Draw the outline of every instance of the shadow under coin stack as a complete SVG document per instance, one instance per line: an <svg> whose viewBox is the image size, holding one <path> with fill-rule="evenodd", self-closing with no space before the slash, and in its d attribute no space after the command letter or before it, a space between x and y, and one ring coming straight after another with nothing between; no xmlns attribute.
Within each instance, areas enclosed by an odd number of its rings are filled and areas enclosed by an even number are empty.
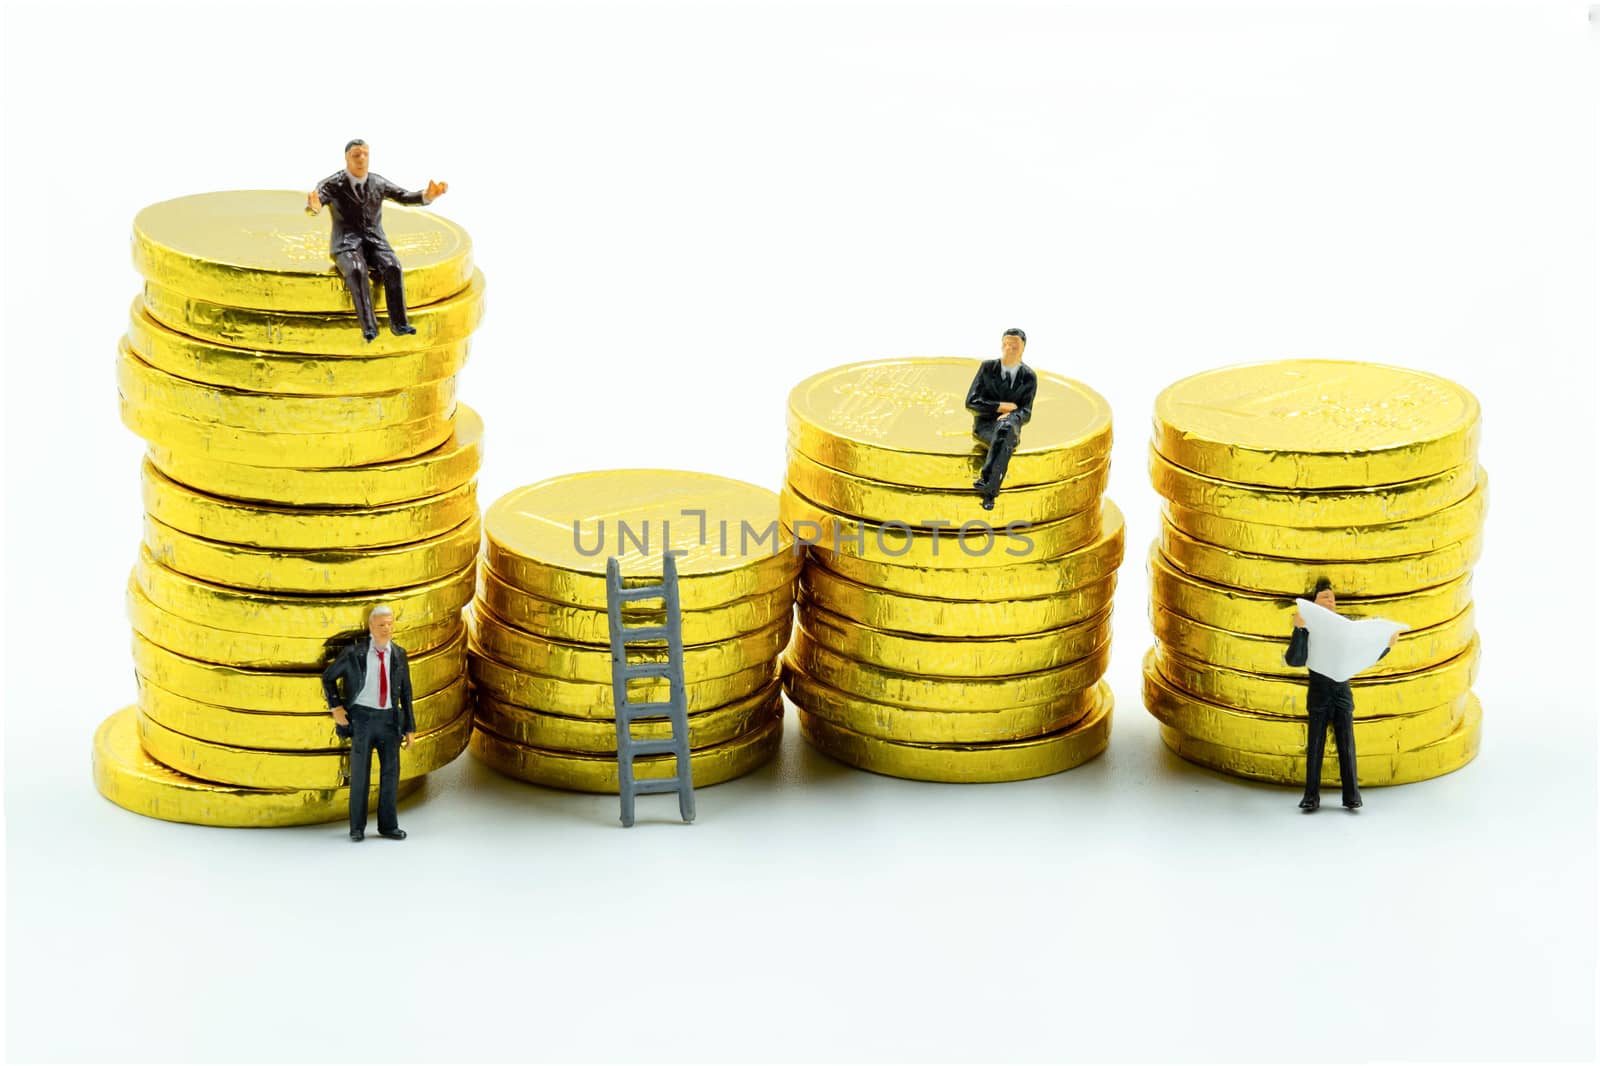
<svg viewBox="0 0 1600 1066"><path fill-rule="evenodd" d="M542 785L589 792L618 792L617 751L606 581L607 557L618 556L625 586L636 587L661 583L666 549L676 550L692 777L697 788L749 773L771 759L781 741L783 712L776 659L790 638L798 560L788 530L780 524L777 496L768 489L708 474L662 470L614 470L563 476L514 490L487 509L469 658L477 715L470 749L482 762L507 775ZM623 614L626 626L662 625L666 619L660 599L625 603ZM672 777L676 769L673 755L648 755L634 759L636 778ZM637 679L629 685L629 702L664 702L670 697L665 679ZM671 724L664 719L634 722L635 740L670 738ZM667 661L664 641L630 647L629 662Z"/></svg>
<svg viewBox="0 0 1600 1066"><path fill-rule="evenodd" d="M122 420L150 444L142 469L145 539L127 589L139 703L110 716L95 735L96 786L114 803L153 817L215 825L255 826L305 824L347 816L348 744L336 736L319 673L342 647L365 631L369 610L379 603L394 609L396 641L409 653L417 734L401 758L402 795L465 750L471 723L462 610L471 597L480 530L475 491L483 425L473 411L455 401L454 381L482 312L483 287L465 232L432 212L389 206L386 229L404 267L412 337L384 333L365 344L347 292L327 255L329 220L305 215L303 192L220 192L156 203L134 219L133 258L147 285L133 305L117 365Z"/></svg>
<svg viewBox="0 0 1600 1066"><path fill-rule="evenodd" d="M1227 368L1193 376L1169 386L1157 399L1149 471L1164 502L1162 528L1149 560L1155 645L1144 661L1144 698L1169 748L1192 762L1232 774L1288 785L1304 784L1307 750L1306 669L1284 665L1296 598L1309 598L1319 578L1331 580L1339 613L1351 618L1380 617L1411 626L1377 665L1352 679L1357 777L1360 786L1396 784L1435 777L1464 766L1478 751L1482 709L1470 689L1480 659L1471 600L1471 569L1481 552L1488 482L1476 459L1480 408L1471 393L1448 380L1416 371L1356 362L1297 360ZM1338 761L1330 728L1320 777L1324 786L1338 783Z"/></svg>
<svg viewBox="0 0 1600 1066"><path fill-rule="evenodd" d="M894 360L850 365L813 376L791 391L788 414L788 483L782 497L785 515L798 541L811 544L801 579L797 632L784 660L785 691L798 708L802 732L815 747L853 766L899 777L956 783L1017 780L1061 772L1097 756L1109 742L1113 694L1101 679L1109 659L1112 597L1123 550L1123 520L1115 505L1101 499L1108 477L1112 413L1102 397L1081 383L1039 371L1037 397L992 512L983 510L973 484L985 457L963 403L979 363L954 358Z"/></svg>

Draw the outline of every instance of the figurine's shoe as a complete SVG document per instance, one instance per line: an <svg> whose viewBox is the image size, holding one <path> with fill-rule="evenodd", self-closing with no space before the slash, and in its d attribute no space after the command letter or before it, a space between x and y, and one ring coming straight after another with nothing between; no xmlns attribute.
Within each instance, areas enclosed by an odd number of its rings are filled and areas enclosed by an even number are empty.
<svg viewBox="0 0 1600 1066"><path fill-rule="evenodd" d="M365 342L370 343L377 337L377 329L363 329L362 335Z"/></svg>
<svg viewBox="0 0 1600 1066"><path fill-rule="evenodd" d="M364 830L358 829L352 829L349 834L352 842L361 842L364 838Z"/></svg>
<svg viewBox="0 0 1600 1066"><path fill-rule="evenodd" d="M404 830L397 828L393 830L380 830L380 836L391 839L397 840L401 840L405 839L407 835Z"/></svg>
<svg viewBox="0 0 1600 1066"><path fill-rule="evenodd" d="M995 497L986 495L982 498L981 503L982 508L987 511L993 511L995 504Z"/></svg>
<svg viewBox="0 0 1600 1066"><path fill-rule="evenodd" d="M1343 802L1343 806L1348 809L1354 810L1363 806L1363 801L1359 798L1352 800L1347 800Z"/></svg>
<svg viewBox="0 0 1600 1066"><path fill-rule="evenodd" d="M396 335L415 335L417 331L416 327L407 324L405 325L391 325L391 331Z"/></svg>
<svg viewBox="0 0 1600 1066"><path fill-rule="evenodd" d="M1299 808L1304 811L1310 812L1318 810L1320 805L1320 798L1306 797L1299 802Z"/></svg>

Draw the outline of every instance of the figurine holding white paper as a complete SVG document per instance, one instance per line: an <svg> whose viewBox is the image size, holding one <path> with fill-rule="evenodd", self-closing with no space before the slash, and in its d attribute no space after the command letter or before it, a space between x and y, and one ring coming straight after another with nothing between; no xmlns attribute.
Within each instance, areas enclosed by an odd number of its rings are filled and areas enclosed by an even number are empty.
<svg viewBox="0 0 1600 1066"><path fill-rule="evenodd" d="M1307 668L1335 681L1343 682L1376 664L1388 650L1395 634L1410 628L1404 624L1379 618L1349 619L1310 600L1296 599L1295 604L1309 634Z"/></svg>

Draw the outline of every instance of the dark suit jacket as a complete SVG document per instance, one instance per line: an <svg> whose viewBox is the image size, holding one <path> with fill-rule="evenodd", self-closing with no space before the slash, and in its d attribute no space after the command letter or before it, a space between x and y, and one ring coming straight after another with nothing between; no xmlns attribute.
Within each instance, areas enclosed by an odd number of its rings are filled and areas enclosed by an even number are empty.
<svg viewBox="0 0 1600 1066"><path fill-rule="evenodd" d="M365 685L367 657L371 642L370 636L363 636L345 648L325 670L322 675L322 684L329 708L342 706L348 709ZM391 640L390 644L393 654L389 669L391 686L390 697L391 706L398 711L401 734L415 732L415 725L412 704L412 688L407 657L403 648ZM345 695L340 695L338 681L343 678Z"/></svg>
<svg viewBox="0 0 1600 1066"><path fill-rule="evenodd" d="M1034 371L1025 364L1019 364L1012 384L1007 387L999 359L990 359L982 363L970 387L965 406L975 417L975 433L994 423L998 419L997 405L1001 402L1010 402L1018 405L1014 417L1019 424L1026 424L1031 417L1031 407L1037 391L1037 380Z"/></svg>
<svg viewBox="0 0 1600 1066"><path fill-rule="evenodd" d="M330 256L360 248L364 242L370 242L392 252L381 224L383 201L388 198L409 205L423 205L425 192L421 190L409 192L369 170L363 194L358 194L347 171L342 169L319 182L316 192L321 203L330 207L333 221L330 245Z"/></svg>
<svg viewBox="0 0 1600 1066"><path fill-rule="evenodd" d="M1339 682L1308 668L1308 709L1322 709L1340 703L1353 707L1353 695L1348 681ZM1296 627L1292 631L1290 645L1284 656L1285 664L1294 667L1306 666L1309 653L1309 629ZM1380 653L1379 660L1387 655L1390 649L1386 647Z"/></svg>

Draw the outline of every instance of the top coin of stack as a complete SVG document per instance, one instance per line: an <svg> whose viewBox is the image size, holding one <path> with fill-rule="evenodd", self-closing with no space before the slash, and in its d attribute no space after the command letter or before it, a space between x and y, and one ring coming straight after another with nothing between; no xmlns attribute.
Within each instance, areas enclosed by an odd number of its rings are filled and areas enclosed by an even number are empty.
<svg viewBox="0 0 1600 1066"><path fill-rule="evenodd" d="M152 205L134 219L132 258L146 281L119 350L117 373L123 421L150 444L144 465L145 543L128 591L139 692L137 727L144 755L131 754L121 725L96 747L97 779L108 798L142 812L218 824L278 824L341 817L348 769L316 676L332 652L365 630L368 609L383 602L396 612L396 639L411 658L417 738L402 760L408 782L459 755L470 731L461 609L470 598L479 533L475 491L482 427L476 415L455 400L455 383L484 302L466 233L436 214L395 206L385 211L386 230L402 264L413 334L364 341L349 294L329 258L329 221L305 213L303 192L204 193ZM179 774L162 776L138 760L150 756ZM289 794L275 799L249 797L253 789Z"/></svg>
<svg viewBox="0 0 1600 1066"><path fill-rule="evenodd" d="M1150 554L1151 614L1157 641L1145 664L1145 701L1169 746L1190 760L1236 774L1289 784L1302 782L1307 768L1305 670L1284 665L1296 597L1310 598L1319 579L1331 581L1340 614L1384 618L1409 625L1379 664L1353 679L1358 783L1390 784L1436 776L1464 765L1477 752L1482 711L1469 689L1479 660L1470 596L1471 568L1481 552L1488 479L1476 462L1481 416L1476 398L1460 385L1424 372L1357 362L1294 360L1214 370L1176 382L1157 397L1150 460L1151 479L1164 500L1162 530ZM1325 759L1320 779L1338 781L1337 762Z"/></svg>
<svg viewBox="0 0 1600 1066"><path fill-rule="evenodd" d="M964 358L890 360L844 366L809 378L791 391L784 514L799 541L811 543L801 581L798 630L785 658L785 690L799 708L802 731L817 748L854 765L894 776L941 781L1000 781L1040 776L1075 766L1101 752L1109 739L1111 693L1100 679L1108 662L1112 594L1123 545L1122 515L1102 499L1109 468L1112 413L1102 397L1079 382L1037 371L1037 396L992 511L981 510L973 483L985 457L964 402L980 363Z"/></svg>

